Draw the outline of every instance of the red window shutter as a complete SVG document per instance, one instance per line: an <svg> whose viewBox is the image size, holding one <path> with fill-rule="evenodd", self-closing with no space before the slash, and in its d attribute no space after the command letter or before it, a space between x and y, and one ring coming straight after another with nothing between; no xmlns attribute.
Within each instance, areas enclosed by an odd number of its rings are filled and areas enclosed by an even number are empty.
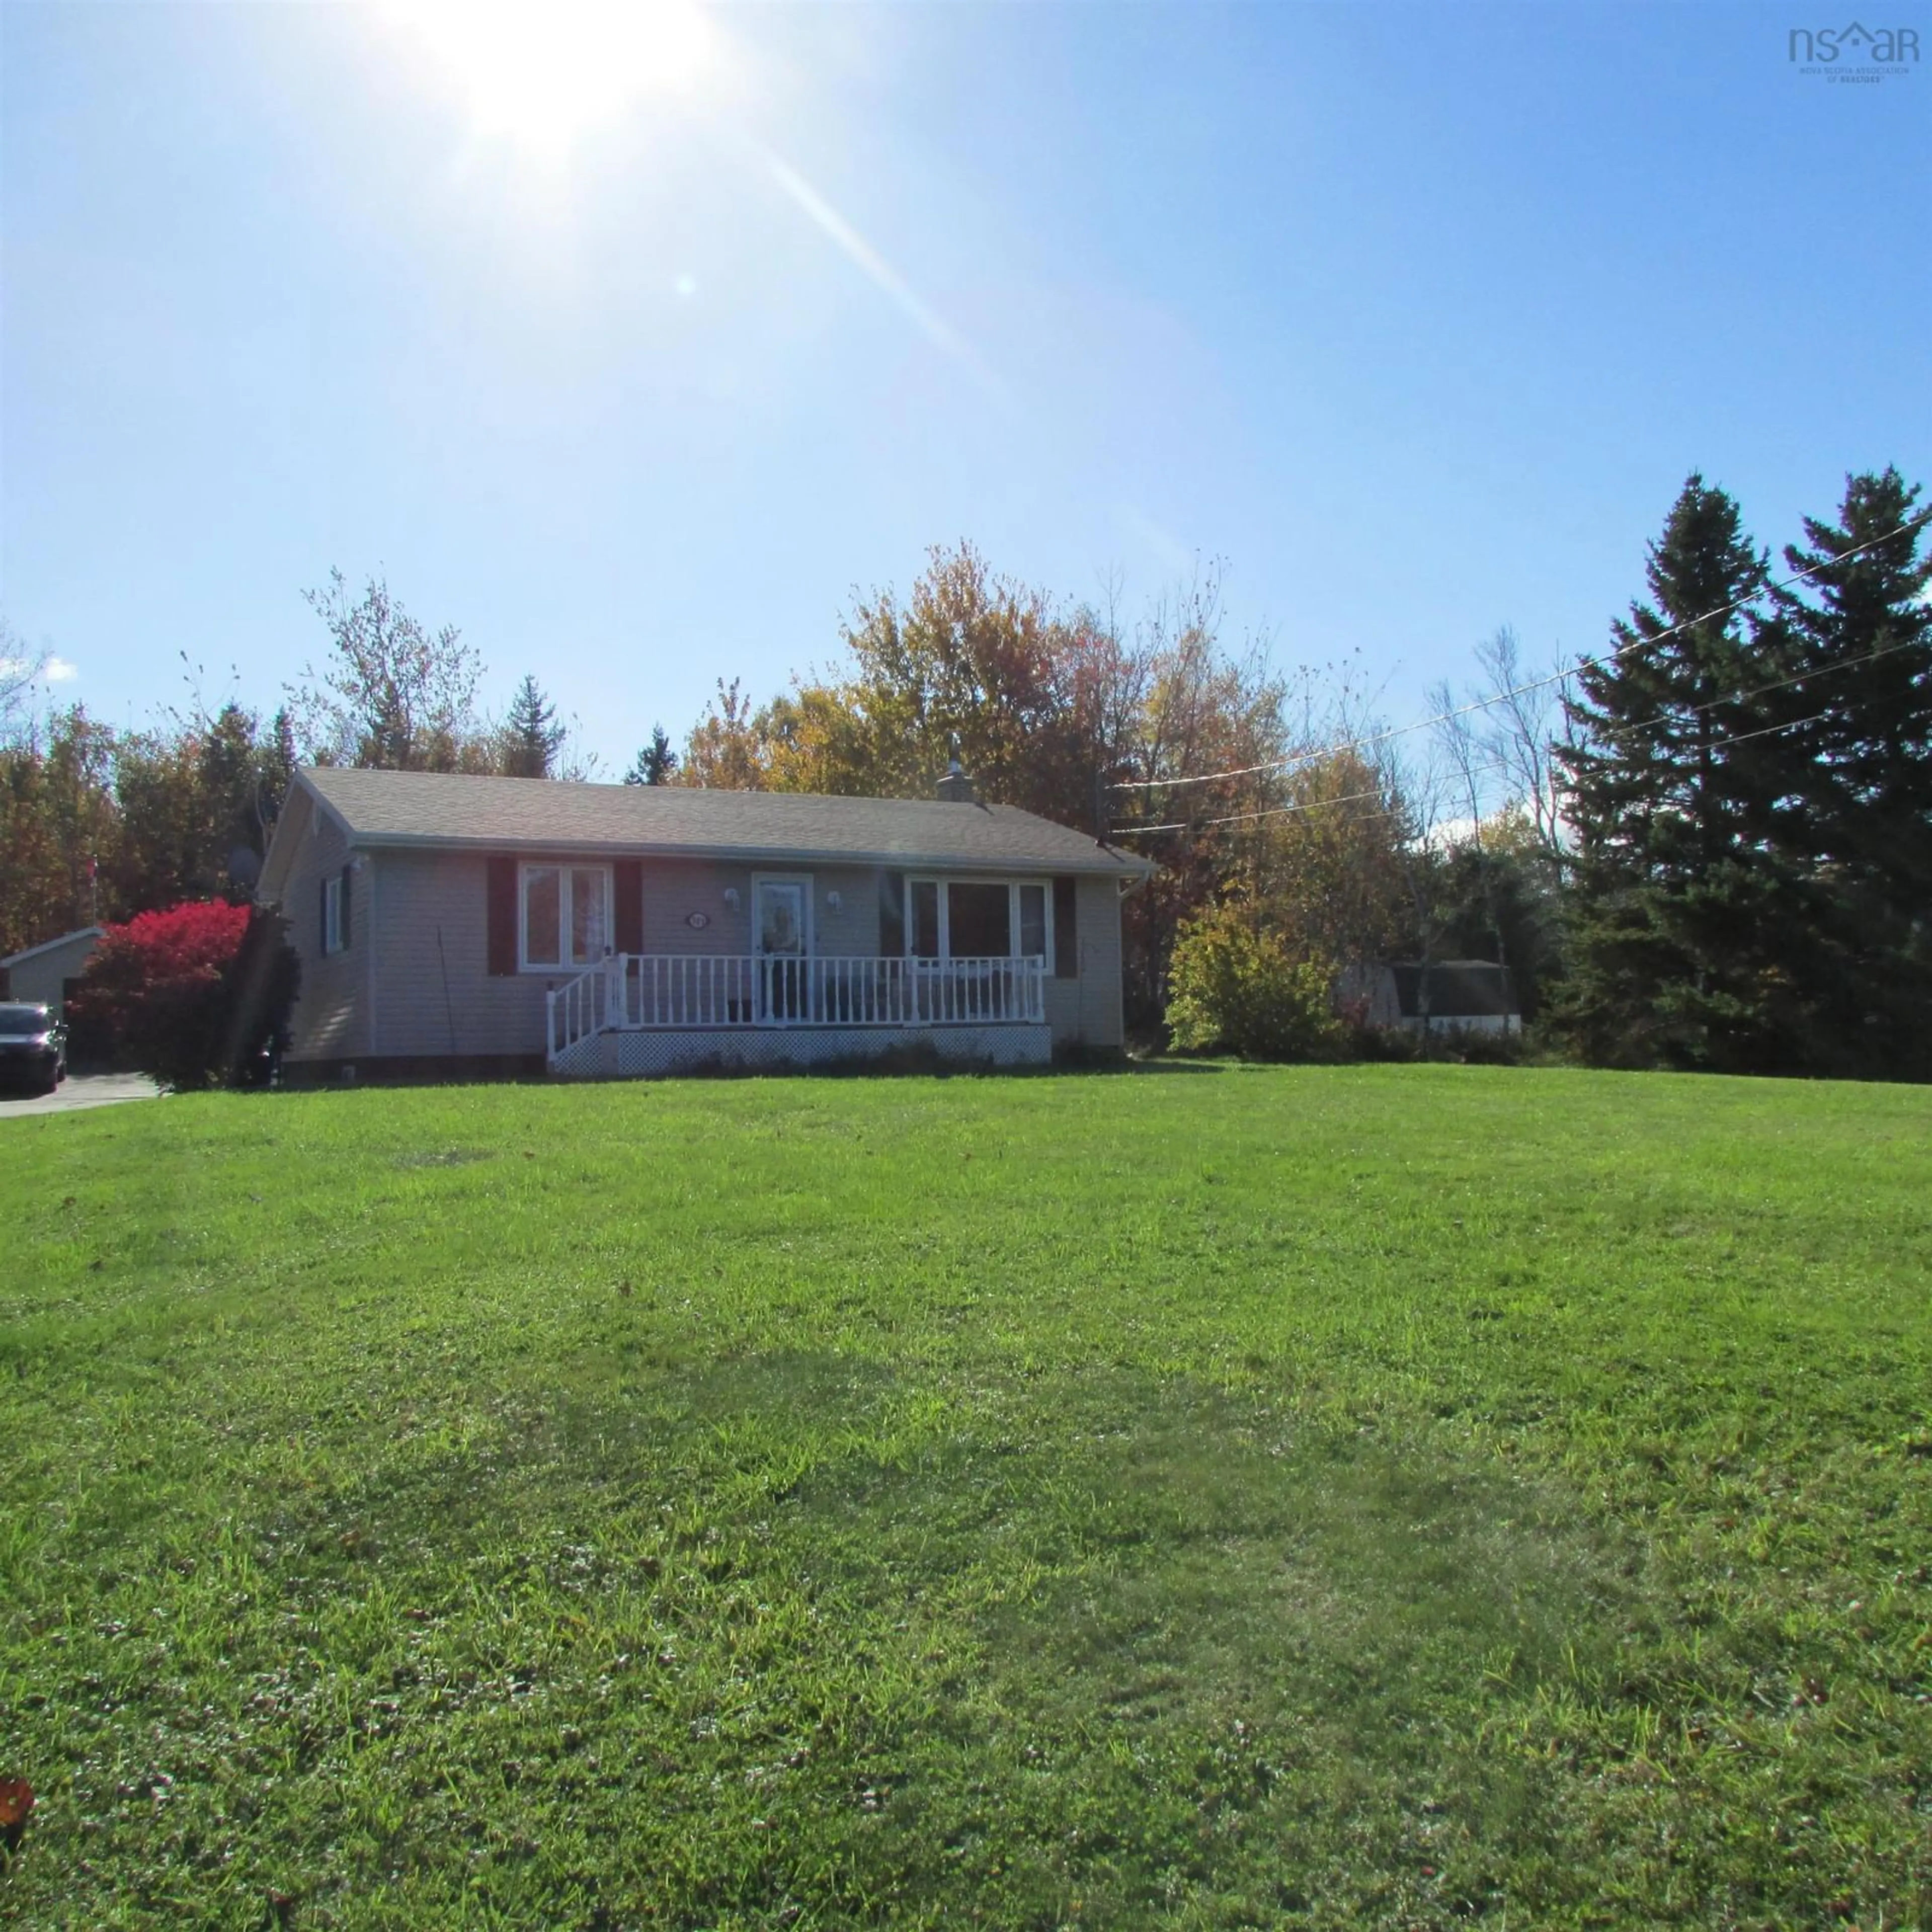
<svg viewBox="0 0 1932 1932"><path fill-rule="evenodd" d="M514 975L518 970L518 876L516 861L510 856L491 856L486 860L488 974L497 976Z"/></svg>
<svg viewBox="0 0 1932 1932"><path fill-rule="evenodd" d="M1054 944L1054 976L1059 979L1074 979L1079 976L1077 924L1077 880L1063 875L1053 880Z"/></svg>
<svg viewBox="0 0 1932 1932"><path fill-rule="evenodd" d="M620 860L614 867L614 950L620 953L638 954L644 951L641 861Z"/></svg>

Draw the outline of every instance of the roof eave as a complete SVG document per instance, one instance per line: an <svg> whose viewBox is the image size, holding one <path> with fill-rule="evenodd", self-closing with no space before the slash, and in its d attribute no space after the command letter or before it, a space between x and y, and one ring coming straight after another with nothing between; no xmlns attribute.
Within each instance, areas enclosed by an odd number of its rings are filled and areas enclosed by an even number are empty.
<svg viewBox="0 0 1932 1932"><path fill-rule="evenodd" d="M460 835L362 830L344 822L344 833L358 849L586 854L599 856L762 864L964 868L997 873L1027 873L1046 877L1074 872L1107 877L1149 876L1155 868L1136 856L1097 847L1094 857L1025 858L926 850L828 850L822 848L680 844L646 841L475 834Z"/></svg>

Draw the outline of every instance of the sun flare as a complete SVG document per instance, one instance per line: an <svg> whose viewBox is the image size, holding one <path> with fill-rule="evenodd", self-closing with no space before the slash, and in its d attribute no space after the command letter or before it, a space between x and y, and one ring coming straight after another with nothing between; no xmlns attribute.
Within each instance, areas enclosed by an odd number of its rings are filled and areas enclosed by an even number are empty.
<svg viewBox="0 0 1932 1932"><path fill-rule="evenodd" d="M561 149L592 128L616 118L646 96L686 92L702 76L713 54L712 31L698 7L686 0L397 0L388 11L416 41L441 78L458 93L474 132L538 149Z"/></svg>

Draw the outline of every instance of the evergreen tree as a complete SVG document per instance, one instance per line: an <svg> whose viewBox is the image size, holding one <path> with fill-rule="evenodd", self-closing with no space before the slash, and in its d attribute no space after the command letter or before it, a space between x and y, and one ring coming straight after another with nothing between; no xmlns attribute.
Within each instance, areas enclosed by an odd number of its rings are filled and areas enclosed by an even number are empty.
<svg viewBox="0 0 1932 1932"><path fill-rule="evenodd" d="M1821 1053L1832 1071L1932 1078L1932 557L1922 546L1928 515L1915 508L1921 492L1890 470L1849 477L1836 524L1806 519L1807 546L1788 545L1785 559L1807 581L1776 592L1761 638L1786 680L1766 699L1782 755L1768 824L1770 840L1784 860L1816 880L1820 919L1815 1000Z"/></svg>
<svg viewBox="0 0 1932 1932"><path fill-rule="evenodd" d="M662 725L654 724L650 741L638 754L632 769L624 775L624 784L659 786L669 783L677 770L679 759Z"/></svg>
<svg viewBox="0 0 1932 1932"><path fill-rule="evenodd" d="M500 770L503 776L544 778L550 778L554 760L567 735L567 728L556 723L554 705L548 700L532 675L526 674L522 681L502 728Z"/></svg>
<svg viewBox="0 0 1932 1932"><path fill-rule="evenodd" d="M1772 1072L1804 1065L1810 1032L1797 955L1816 925L1802 878L1772 851L1762 835L1775 785L1776 740L1759 735L1767 722L1762 688L1777 676L1748 614L1767 584L1766 562L1744 535L1733 500L1694 473L1649 552L1646 576L1653 600L1614 626L1614 652L1580 669L1568 707L1575 742L1560 752L1568 817L1576 842L1569 976L1558 1011L1587 1058L1603 1063Z"/></svg>

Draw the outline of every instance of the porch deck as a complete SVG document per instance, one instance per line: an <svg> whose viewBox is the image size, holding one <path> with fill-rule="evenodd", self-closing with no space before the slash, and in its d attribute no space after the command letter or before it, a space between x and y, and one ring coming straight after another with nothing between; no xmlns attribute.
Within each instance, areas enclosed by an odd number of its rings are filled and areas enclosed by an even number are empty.
<svg viewBox="0 0 1932 1932"><path fill-rule="evenodd" d="M967 958L616 954L546 995L546 1058L554 1076L622 1078L712 1064L751 1066L812 1064L880 1054L904 1045L926 1042L947 1058L1008 1064L1043 1064L1052 1054L1045 999L1046 961L1041 957Z"/></svg>

